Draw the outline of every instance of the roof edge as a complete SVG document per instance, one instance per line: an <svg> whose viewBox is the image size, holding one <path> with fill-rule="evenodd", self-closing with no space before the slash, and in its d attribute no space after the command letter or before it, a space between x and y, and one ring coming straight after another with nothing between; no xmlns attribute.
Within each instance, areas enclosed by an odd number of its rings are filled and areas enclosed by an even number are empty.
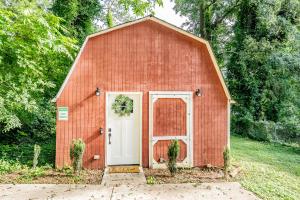
<svg viewBox="0 0 300 200"><path fill-rule="evenodd" d="M184 30L176 26L158 18L151 15L147 16L139 19L121 24L111 28L106 29L101 31L87 36L77 55L75 60L68 74L58 92L56 96L50 101L55 103L60 96L64 89L71 75L74 70L77 63L89 39L100 35L132 25L140 23L144 21L149 20L153 21L167 27L184 35L194 39L206 45L207 48L217 74L220 81L223 89L227 98L232 102L231 97L228 89L226 85L222 74L218 65L215 57L211 47L208 41Z"/></svg>

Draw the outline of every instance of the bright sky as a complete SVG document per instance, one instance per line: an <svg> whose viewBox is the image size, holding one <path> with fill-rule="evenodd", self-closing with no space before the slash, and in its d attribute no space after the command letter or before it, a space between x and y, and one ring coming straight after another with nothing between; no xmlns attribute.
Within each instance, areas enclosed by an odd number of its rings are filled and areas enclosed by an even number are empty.
<svg viewBox="0 0 300 200"><path fill-rule="evenodd" d="M174 3L169 0L163 0L163 7L156 6L155 9L155 16L163 20L175 25L176 26L180 27L181 26L184 21L185 23L185 18L180 16L177 13L176 15L174 9L173 11Z"/></svg>

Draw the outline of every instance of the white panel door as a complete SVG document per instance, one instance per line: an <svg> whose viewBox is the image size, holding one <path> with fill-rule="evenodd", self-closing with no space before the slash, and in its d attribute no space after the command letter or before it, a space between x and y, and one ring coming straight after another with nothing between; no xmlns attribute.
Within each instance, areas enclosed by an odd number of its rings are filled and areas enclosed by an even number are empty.
<svg viewBox="0 0 300 200"><path fill-rule="evenodd" d="M140 102L141 104L140 94L134 93L124 93L123 95L130 97L133 101L133 112L128 116L123 116L121 117L114 113L112 109L112 105L118 95L123 93L107 93L107 102L106 106L107 112L107 127L106 131L107 161L107 165L119 165L140 164L140 139L141 135L140 131L141 129L140 125L141 119L140 108L141 110Z"/></svg>

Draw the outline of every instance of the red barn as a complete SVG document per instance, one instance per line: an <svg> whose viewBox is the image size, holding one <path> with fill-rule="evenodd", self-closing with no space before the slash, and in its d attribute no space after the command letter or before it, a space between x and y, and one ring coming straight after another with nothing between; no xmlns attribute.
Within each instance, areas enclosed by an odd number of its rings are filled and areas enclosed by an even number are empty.
<svg viewBox="0 0 300 200"><path fill-rule="evenodd" d="M167 157L167 149L171 140L178 139L181 147L178 164L182 166L203 166L209 164L219 166L223 165L222 151L229 144L230 124L230 96L208 41L202 39L154 17L150 16L138 20L120 25L94 34L87 37L68 75L54 100L57 107L56 136L56 166L60 167L70 164L69 150L72 139L81 138L86 142L86 148L84 156L84 168L103 168L110 165L129 165L136 164L145 167L163 167Z"/></svg>

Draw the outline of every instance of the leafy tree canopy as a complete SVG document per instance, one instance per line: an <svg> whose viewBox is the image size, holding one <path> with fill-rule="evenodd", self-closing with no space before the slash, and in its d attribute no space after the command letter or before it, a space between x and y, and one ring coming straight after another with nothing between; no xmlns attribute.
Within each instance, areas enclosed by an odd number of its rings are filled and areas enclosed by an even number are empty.
<svg viewBox="0 0 300 200"><path fill-rule="evenodd" d="M53 94L53 89L58 81L68 68L73 57L74 51L77 47L74 39L65 36L66 30L61 24L61 19L48 12L43 5L33 1L26 1L8 1L0 2L0 98L0 132L6 132L18 128L25 124L32 124L38 115L48 116L50 111L45 105Z"/></svg>
<svg viewBox="0 0 300 200"><path fill-rule="evenodd" d="M275 139L285 139L293 138L300 142L300 102L299 98L300 92L300 35L299 31L300 19L300 3L296 0L230 0L226 1L212 0L174 0L175 4L175 11L188 19L183 26L192 32L210 41L224 72L233 99L238 103L232 106L232 123L233 132L264 140ZM263 133L274 134L269 137Z"/></svg>

